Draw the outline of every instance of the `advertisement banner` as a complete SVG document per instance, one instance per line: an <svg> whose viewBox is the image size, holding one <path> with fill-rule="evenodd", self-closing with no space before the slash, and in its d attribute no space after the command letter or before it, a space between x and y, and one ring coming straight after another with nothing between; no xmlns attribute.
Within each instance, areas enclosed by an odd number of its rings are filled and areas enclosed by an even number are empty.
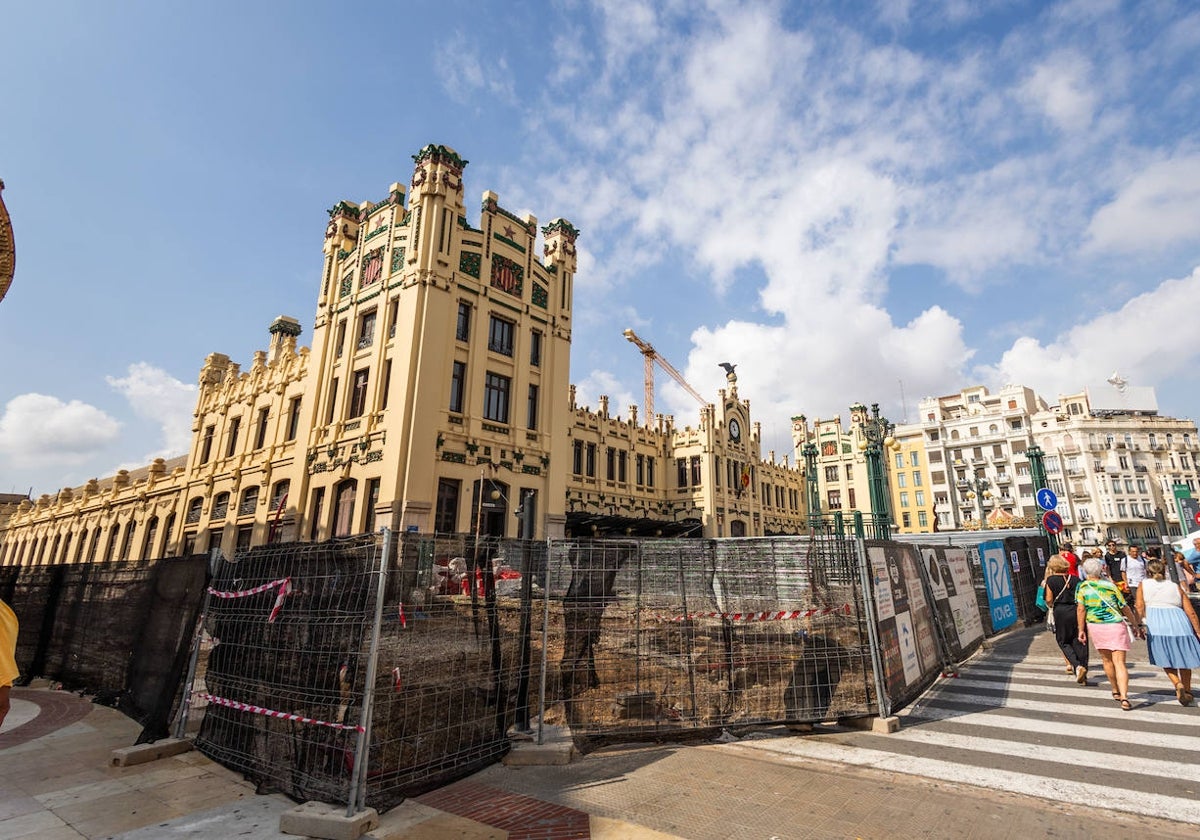
<svg viewBox="0 0 1200 840"><path fill-rule="evenodd" d="M1017 621L1017 610L1013 594L1012 581L1003 541L986 541L979 545L980 560L989 602L993 631L997 631L1012 625Z"/></svg>

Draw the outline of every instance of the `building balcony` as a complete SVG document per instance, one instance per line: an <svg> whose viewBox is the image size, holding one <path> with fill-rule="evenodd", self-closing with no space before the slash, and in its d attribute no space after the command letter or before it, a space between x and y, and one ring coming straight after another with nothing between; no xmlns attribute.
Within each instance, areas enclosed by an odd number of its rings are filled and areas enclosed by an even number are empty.
<svg viewBox="0 0 1200 840"><path fill-rule="evenodd" d="M1009 460L1009 456L1006 452L998 455L993 455L992 460L993 464L998 464L1007 463Z"/></svg>
<svg viewBox="0 0 1200 840"><path fill-rule="evenodd" d="M1012 480L1010 475L1004 474L999 474L994 478L994 483L1001 486L1010 484Z"/></svg>
<svg viewBox="0 0 1200 840"><path fill-rule="evenodd" d="M972 467L985 467L987 464L987 460L983 458L973 458L969 460Z"/></svg>
<svg viewBox="0 0 1200 840"><path fill-rule="evenodd" d="M1087 498L1091 495L1088 489L1085 485L1077 484L1072 486L1070 492L1071 498Z"/></svg>

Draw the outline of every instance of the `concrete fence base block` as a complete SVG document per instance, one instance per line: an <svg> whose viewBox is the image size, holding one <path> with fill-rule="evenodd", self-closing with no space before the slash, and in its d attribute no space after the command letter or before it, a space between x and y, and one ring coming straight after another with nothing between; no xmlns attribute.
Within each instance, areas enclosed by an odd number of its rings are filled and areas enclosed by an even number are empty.
<svg viewBox="0 0 1200 840"><path fill-rule="evenodd" d="M320 838L324 840L355 840L379 826L379 814L374 808L368 808L349 817L346 816L346 807L317 802L308 802L280 814L279 832L300 836Z"/></svg>
<svg viewBox="0 0 1200 840"><path fill-rule="evenodd" d="M190 751L193 747L192 742L188 739L167 738L151 743L119 748L112 751L110 762L110 766L117 767L130 766L154 761Z"/></svg>
<svg viewBox="0 0 1200 840"><path fill-rule="evenodd" d="M537 744L535 740L515 740L509 753L503 758L502 763L507 766L555 766L569 764L575 755L574 745L569 728L548 726L543 731L543 744Z"/></svg>
<svg viewBox="0 0 1200 840"><path fill-rule="evenodd" d="M868 730L877 734L892 734L900 730L900 722L898 717L892 716L884 718L872 716L867 717L845 718L838 721L839 725L860 730Z"/></svg>

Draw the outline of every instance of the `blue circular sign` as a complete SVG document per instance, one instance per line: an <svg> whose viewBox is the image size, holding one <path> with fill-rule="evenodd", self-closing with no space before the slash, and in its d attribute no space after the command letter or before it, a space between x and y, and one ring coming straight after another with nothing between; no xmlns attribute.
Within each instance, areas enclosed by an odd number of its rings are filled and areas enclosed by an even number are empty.
<svg viewBox="0 0 1200 840"><path fill-rule="evenodd" d="M1048 533L1057 534L1063 530L1063 521L1060 515L1052 511L1047 511L1043 516L1042 521L1045 529Z"/></svg>
<svg viewBox="0 0 1200 840"><path fill-rule="evenodd" d="M1054 510L1057 505L1057 497L1055 493L1048 488L1040 488L1036 494L1036 500L1038 504L1043 510L1050 511Z"/></svg>

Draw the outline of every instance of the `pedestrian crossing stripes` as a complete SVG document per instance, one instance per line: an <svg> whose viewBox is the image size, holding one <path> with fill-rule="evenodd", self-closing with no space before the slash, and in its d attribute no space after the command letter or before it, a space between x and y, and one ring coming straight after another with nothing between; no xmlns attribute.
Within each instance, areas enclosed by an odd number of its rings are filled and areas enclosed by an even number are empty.
<svg viewBox="0 0 1200 840"><path fill-rule="evenodd" d="M1163 672L1145 663L1143 647L1139 666L1131 668L1129 695L1135 710L1123 712L1111 696L1111 689L1095 655L1087 686L1078 685L1065 671L1061 659L1045 656L1019 657L993 651L962 667L957 678L944 678L912 706L900 712L901 731L887 735L853 731L822 733L802 738L752 740L729 745L738 751L771 752L777 760L834 762L1054 800L1058 802L1165 819L1200 825L1200 708L1179 706Z"/></svg>

